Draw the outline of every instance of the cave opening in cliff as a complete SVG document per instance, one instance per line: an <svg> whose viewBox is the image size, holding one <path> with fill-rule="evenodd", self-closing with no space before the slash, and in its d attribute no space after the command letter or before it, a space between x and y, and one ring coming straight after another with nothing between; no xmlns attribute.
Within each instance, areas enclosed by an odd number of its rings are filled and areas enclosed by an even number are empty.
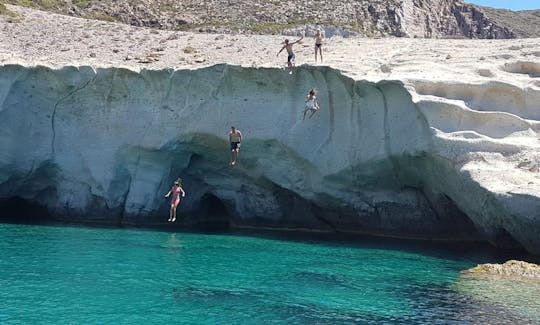
<svg viewBox="0 0 540 325"><path fill-rule="evenodd" d="M12 222L41 222L54 219L46 207L30 200L19 197L12 197L6 199L0 200L0 220Z"/></svg>
<svg viewBox="0 0 540 325"><path fill-rule="evenodd" d="M228 230L230 227L230 215L228 210L226 206L220 198L211 193L207 193L202 196L200 203L200 206L198 215L204 221L199 225L206 230L210 230L214 231L221 230Z"/></svg>

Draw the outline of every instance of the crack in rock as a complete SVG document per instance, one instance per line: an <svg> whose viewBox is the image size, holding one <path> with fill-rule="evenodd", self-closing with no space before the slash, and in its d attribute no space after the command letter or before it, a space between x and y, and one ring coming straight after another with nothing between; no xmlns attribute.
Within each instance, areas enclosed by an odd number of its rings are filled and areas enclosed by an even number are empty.
<svg viewBox="0 0 540 325"><path fill-rule="evenodd" d="M97 77L97 73L94 73L93 77L91 78L82 85L73 90L63 97L58 100L55 104L51 116L51 126L52 132L51 149L52 157L54 158L56 152L55 149L55 141L56 137L55 120L56 112L60 103L66 100L78 92L82 90L88 86L91 83L95 81Z"/></svg>

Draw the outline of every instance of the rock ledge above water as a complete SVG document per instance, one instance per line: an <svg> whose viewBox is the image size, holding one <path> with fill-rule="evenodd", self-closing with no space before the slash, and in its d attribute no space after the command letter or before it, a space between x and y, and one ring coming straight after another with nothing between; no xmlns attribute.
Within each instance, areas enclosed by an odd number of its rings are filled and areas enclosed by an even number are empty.
<svg viewBox="0 0 540 325"><path fill-rule="evenodd" d="M535 279L540 280L540 265L524 262L522 261L510 260L502 264L480 264L475 267L468 270L462 271L462 275L470 275L474 276L479 275L492 275L508 277L517 277L522 278Z"/></svg>

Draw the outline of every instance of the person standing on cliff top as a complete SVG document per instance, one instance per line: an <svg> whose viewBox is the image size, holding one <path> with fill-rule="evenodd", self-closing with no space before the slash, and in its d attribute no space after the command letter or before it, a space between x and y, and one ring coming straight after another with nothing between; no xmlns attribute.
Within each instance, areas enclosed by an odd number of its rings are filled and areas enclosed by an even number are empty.
<svg viewBox="0 0 540 325"><path fill-rule="evenodd" d="M229 134L229 138L231 153L231 158L230 165L234 166L236 163L238 158L240 147L242 140L242 133L233 126L231 127L231 131Z"/></svg>
<svg viewBox="0 0 540 325"><path fill-rule="evenodd" d="M285 43L276 56L280 56L279 55L283 50L285 48L288 54L287 63L290 70L289 74L292 74L292 68L294 67L295 55L293 51L293 45L297 43L300 43L303 38L303 35L301 38L296 41L291 43L288 39L285 39L284 43Z"/></svg>
<svg viewBox="0 0 540 325"><path fill-rule="evenodd" d="M318 28L315 34L315 63L317 63L317 51L319 51L320 55L320 60L321 64L323 62L322 45L324 37L324 36Z"/></svg>
<svg viewBox="0 0 540 325"><path fill-rule="evenodd" d="M176 210L180 202L180 192L182 197L185 197L185 192L181 186L182 179L178 178L174 183L173 187L171 189L165 196L165 197L169 197L172 193L172 197L170 207L170 216L168 220L170 222L175 222L176 218Z"/></svg>

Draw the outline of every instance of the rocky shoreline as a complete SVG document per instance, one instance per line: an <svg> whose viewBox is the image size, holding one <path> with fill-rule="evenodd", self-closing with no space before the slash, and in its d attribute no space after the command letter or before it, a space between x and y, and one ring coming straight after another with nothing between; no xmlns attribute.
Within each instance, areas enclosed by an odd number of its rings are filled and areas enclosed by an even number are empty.
<svg viewBox="0 0 540 325"><path fill-rule="evenodd" d="M482 276L497 277L514 278L527 279L540 280L540 265L529 263L522 261L510 260L502 264L482 264L468 270L463 271L461 274L464 276Z"/></svg>
<svg viewBox="0 0 540 325"><path fill-rule="evenodd" d="M37 204L57 220L89 222L106 219L118 224L158 223L169 209L163 197L172 178L185 177L188 194L180 209L194 220L218 214L224 223L247 227L363 232L396 237L431 238L476 238L499 247L523 248L538 255L540 223L539 133L540 127L540 46L538 40L469 40L330 38L324 42L324 64L314 64L312 37L295 46L298 66L291 75L283 70L285 56L276 57L284 37L274 36L223 35L166 31L77 18L9 6L23 17L18 23L0 17L0 53L0 103L0 198L5 206ZM240 165L232 169L228 166L227 131L234 124L247 136ZM312 87L319 89L321 110L311 120L301 120L305 92Z"/></svg>

